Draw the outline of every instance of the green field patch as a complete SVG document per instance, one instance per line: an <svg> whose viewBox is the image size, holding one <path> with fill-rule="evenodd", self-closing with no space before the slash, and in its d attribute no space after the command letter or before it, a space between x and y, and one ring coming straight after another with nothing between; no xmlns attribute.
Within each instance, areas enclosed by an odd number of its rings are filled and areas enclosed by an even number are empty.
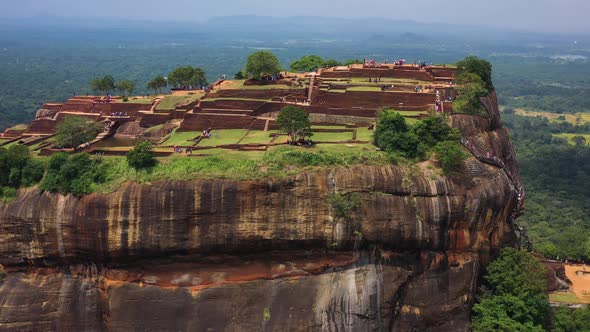
<svg viewBox="0 0 590 332"><path fill-rule="evenodd" d="M568 133L562 133L558 134L553 134L554 137L558 137L567 139L568 140L568 144L572 145L576 145L573 139L574 137L579 136L584 137L585 141L585 145L588 146L590 145L590 134L569 133Z"/></svg>
<svg viewBox="0 0 590 332"><path fill-rule="evenodd" d="M373 136L374 130L370 130L367 128L363 127L361 128L357 128L357 135L356 139L359 141L365 141L372 142L373 140Z"/></svg>
<svg viewBox="0 0 590 332"><path fill-rule="evenodd" d="M170 135L168 139L161 144L163 146L186 145L190 145L195 144L194 139L202 134L201 132L197 131L177 132L176 128Z"/></svg>
<svg viewBox="0 0 590 332"><path fill-rule="evenodd" d="M240 139L245 136L248 130L244 129L227 129L223 130L211 130L211 138L201 140L198 145L199 147L208 146L215 146L222 145L237 144Z"/></svg>
<svg viewBox="0 0 590 332"><path fill-rule="evenodd" d="M9 130L24 130L28 129L28 125L24 124L18 124L13 126L9 128L7 129Z"/></svg>
<svg viewBox="0 0 590 332"><path fill-rule="evenodd" d="M356 86L352 87L349 87L345 90L348 91L363 91L376 92L380 92L382 91L381 87L375 86L376 87L370 86Z"/></svg>
<svg viewBox="0 0 590 332"><path fill-rule="evenodd" d="M338 93L346 93L346 90L342 89L335 89L321 88L320 90L322 91Z"/></svg>
<svg viewBox="0 0 590 332"><path fill-rule="evenodd" d="M590 122L590 113L581 113L581 112L573 114L564 114L541 111L519 109L514 109L514 113L521 116L534 117L542 117L548 119L549 121L558 123L563 122L567 122L573 125L582 125Z"/></svg>
<svg viewBox="0 0 590 332"><path fill-rule="evenodd" d="M139 96L135 97L130 97L129 96L128 101L124 101L121 99L117 99L116 98L115 103L126 103L145 104L152 104L154 100L155 99L151 97L145 98L147 97L142 97Z"/></svg>
<svg viewBox="0 0 590 332"><path fill-rule="evenodd" d="M590 122L590 113L576 113L576 117L580 118L584 123Z"/></svg>
<svg viewBox="0 0 590 332"><path fill-rule="evenodd" d="M147 133L151 133L159 130L163 128L164 126L164 124L159 124L161 125L156 125L148 128L144 131Z"/></svg>
<svg viewBox="0 0 590 332"><path fill-rule="evenodd" d="M394 83L418 85L426 85L433 84L431 83L433 82L410 79L392 78L381 78L380 82L377 83ZM363 77L354 77L350 79L350 82L359 83L369 83L369 78ZM374 77L376 78L372 78L372 81L373 80L378 77Z"/></svg>
<svg viewBox="0 0 590 332"><path fill-rule="evenodd" d="M157 106L155 110L167 110L174 109L178 105L187 104L197 100L203 96L203 93L199 92L193 92L195 93L190 93L186 95L169 95L164 97Z"/></svg>
<svg viewBox="0 0 590 332"><path fill-rule="evenodd" d="M352 140L353 134L353 133L349 131L350 132L312 132L313 135L311 137L312 141L326 141L335 142Z"/></svg>
<svg viewBox="0 0 590 332"><path fill-rule="evenodd" d="M290 89L291 87L287 85L282 84L260 85L244 85L245 80L225 80L221 86L221 90L235 89L258 90L281 89ZM219 88L215 87L213 93Z"/></svg>
<svg viewBox="0 0 590 332"><path fill-rule="evenodd" d="M267 102L273 100L271 99L265 99L245 98L241 98L233 97L229 98L208 98L201 100L204 101L212 102L215 101L230 101L234 100L241 101L254 101Z"/></svg>
<svg viewBox="0 0 590 332"><path fill-rule="evenodd" d="M52 143L55 141L55 137L51 137L49 138L41 141L30 146L29 145L29 150L32 151L33 151L39 147L41 145L45 145L48 143Z"/></svg>
<svg viewBox="0 0 590 332"><path fill-rule="evenodd" d="M550 293L549 296L550 301L554 302L569 303L585 303L577 297L574 293L570 292L557 292L555 293Z"/></svg>
<svg viewBox="0 0 590 332"><path fill-rule="evenodd" d="M311 127L312 131L314 129L346 129L346 126L341 126L323 125L312 125Z"/></svg>
<svg viewBox="0 0 590 332"><path fill-rule="evenodd" d="M240 144L267 144L271 142L272 138L270 135L275 134L278 132L276 131L254 131L252 130L248 132L248 133L240 142Z"/></svg>
<svg viewBox="0 0 590 332"><path fill-rule="evenodd" d="M402 116L407 117L416 117L422 115L426 115L429 113L426 111L396 111L399 112Z"/></svg>

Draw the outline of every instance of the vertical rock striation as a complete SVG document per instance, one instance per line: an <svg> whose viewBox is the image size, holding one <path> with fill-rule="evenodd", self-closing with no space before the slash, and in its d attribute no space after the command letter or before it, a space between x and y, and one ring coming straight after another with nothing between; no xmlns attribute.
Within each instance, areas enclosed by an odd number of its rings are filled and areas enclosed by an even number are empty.
<svg viewBox="0 0 590 332"><path fill-rule="evenodd" d="M446 177L434 174L425 167L371 166L318 170L287 178L240 182L227 180L163 181L147 185L128 183L112 194L92 194L79 199L30 189L21 191L16 201L0 204L0 262L9 273L0 286L0 330L169 331L347 331L468 330L469 312L481 267L500 246L515 243L509 219L517 204L518 173L507 131L501 124L494 94L484 100L490 118L453 114L452 121L475 148L461 175ZM331 193L346 195L357 192L362 202L343 221L336 218L327 199ZM492 152L504 165L483 162L478 154ZM328 258L337 253L349 256L345 258ZM171 266L180 259L189 265Z"/></svg>

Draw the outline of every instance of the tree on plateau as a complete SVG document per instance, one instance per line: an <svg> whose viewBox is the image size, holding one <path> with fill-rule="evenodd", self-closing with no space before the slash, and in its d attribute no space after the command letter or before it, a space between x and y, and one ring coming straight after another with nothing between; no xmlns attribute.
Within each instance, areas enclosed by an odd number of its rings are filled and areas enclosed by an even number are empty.
<svg viewBox="0 0 590 332"><path fill-rule="evenodd" d="M252 78L257 79L264 75L268 75L272 76L276 73L281 71L281 67L279 61L274 54L268 51L259 51L250 55L247 60L246 66L244 70L247 76Z"/></svg>

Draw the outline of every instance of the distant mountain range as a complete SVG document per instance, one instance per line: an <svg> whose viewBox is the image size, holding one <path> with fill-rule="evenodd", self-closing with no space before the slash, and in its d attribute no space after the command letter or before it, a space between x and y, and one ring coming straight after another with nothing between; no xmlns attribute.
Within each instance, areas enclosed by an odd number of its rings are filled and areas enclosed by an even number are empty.
<svg viewBox="0 0 590 332"><path fill-rule="evenodd" d="M49 29L58 30L75 28L77 30L131 33L148 33L156 35L177 34L211 34L218 35L232 34L238 36L280 35L284 38L296 37L319 38L347 36L351 39L366 38L373 36L402 36L405 40L409 37L418 39L434 38L438 39L458 37L469 39L496 41L520 39L529 42L542 39L590 41L590 36L522 32L504 29L437 23L425 23L408 20L394 20L382 18L373 18L353 19L309 16L279 17L245 15L241 16L214 17L206 21L155 22L136 20L127 20L108 18L69 18L42 16L20 19L0 19L0 33L4 31Z"/></svg>

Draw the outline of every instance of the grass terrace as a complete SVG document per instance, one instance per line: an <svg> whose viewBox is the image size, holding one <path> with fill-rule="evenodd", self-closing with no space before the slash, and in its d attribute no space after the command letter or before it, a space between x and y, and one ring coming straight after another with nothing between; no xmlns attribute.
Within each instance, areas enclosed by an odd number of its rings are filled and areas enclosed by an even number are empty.
<svg viewBox="0 0 590 332"><path fill-rule="evenodd" d="M378 92L382 92L381 87L377 86L355 86L353 87L349 87L345 90L348 91L359 91Z"/></svg>
<svg viewBox="0 0 590 332"><path fill-rule="evenodd" d="M129 96L128 101L123 101L123 99L115 99L115 103L127 103L146 104L152 104L155 98L153 97L149 97L133 96L135 97L130 97Z"/></svg>
<svg viewBox="0 0 590 332"><path fill-rule="evenodd" d="M201 92L188 92L187 94L179 95L168 95L163 98L157 106L155 110L170 110L175 108L176 106L193 102L201 98L205 94Z"/></svg>
<svg viewBox="0 0 590 332"><path fill-rule="evenodd" d="M211 133L211 138L201 140L198 145L200 147L217 146L222 145L237 144L239 140L247 134L248 130L246 129L227 129L223 130L213 130Z"/></svg>
<svg viewBox="0 0 590 332"><path fill-rule="evenodd" d="M244 85L245 80L225 80L221 85L221 90L228 89L248 89L257 90L280 89L290 89L291 87L287 85L282 84L260 85ZM217 87L213 89L214 93L218 88Z"/></svg>
<svg viewBox="0 0 590 332"><path fill-rule="evenodd" d="M232 98L227 97L229 98L207 98L202 100L211 102L216 101L229 101L233 100L242 101L256 101L265 102L269 102L273 99L264 99L248 98L230 97Z"/></svg>
<svg viewBox="0 0 590 332"><path fill-rule="evenodd" d="M418 85L426 85L433 84L433 82L427 81L423 81L411 79L393 78L381 78L380 82L375 84L390 83L394 84L397 83L401 84ZM363 77L352 77L354 78L350 78L350 82L355 84L362 83L369 83L369 78ZM375 78L371 78L373 79L377 78L376 76Z"/></svg>
<svg viewBox="0 0 590 332"><path fill-rule="evenodd" d="M28 129L28 125L24 124L18 124L12 127L8 128L8 130L24 130Z"/></svg>
<svg viewBox="0 0 590 332"><path fill-rule="evenodd" d="M373 140L373 134L374 130L369 130L368 128L360 127L362 128L357 128L357 141L365 141L372 142Z"/></svg>
<svg viewBox="0 0 590 332"><path fill-rule="evenodd" d="M550 293L549 296L549 300L552 302L568 303L573 304L579 303L580 304L584 304L590 302L586 299L580 299L577 295L572 292L565 291L565 292L561 292Z"/></svg>
<svg viewBox="0 0 590 332"><path fill-rule="evenodd" d="M240 144L270 144L273 139L274 138L270 135L276 134L279 132L277 131L261 131L251 130L241 139Z"/></svg>
<svg viewBox="0 0 590 332"><path fill-rule="evenodd" d="M332 144L310 148L287 146L286 145L271 147L266 151L242 151L223 149L196 150L191 158L183 154L160 158L160 163L150 171L136 171L128 167L125 157L105 157L108 166L107 182L100 185L97 190L104 193L112 192L120 187L124 182L129 180L141 183L148 183L153 181L166 179L175 180L186 180L220 178L239 180L251 180L269 177L283 177L315 169L319 167L344 167L356 164L386 165L392 163L385 153L378 151L371 144L348 144L336 145Z"/></svg>
<svg viewBox="0 0 590 332"><path fill-rule="evenodd" d="M312 127L312 131L313 135L311 137L312 140L318 142L340 142L352 140L353 136L353 133L349 131L345 132L313 132L313 128Z"/></svg>
<svg viewBox="0 0 590 332"><path fill-rule="evenodd" d="M196 131L178 132L175 128L166 141L159 145L164 146L169 146L182 145L180 146L192 145L195 143L194 139L200 136L203 133Z"/></svg>

